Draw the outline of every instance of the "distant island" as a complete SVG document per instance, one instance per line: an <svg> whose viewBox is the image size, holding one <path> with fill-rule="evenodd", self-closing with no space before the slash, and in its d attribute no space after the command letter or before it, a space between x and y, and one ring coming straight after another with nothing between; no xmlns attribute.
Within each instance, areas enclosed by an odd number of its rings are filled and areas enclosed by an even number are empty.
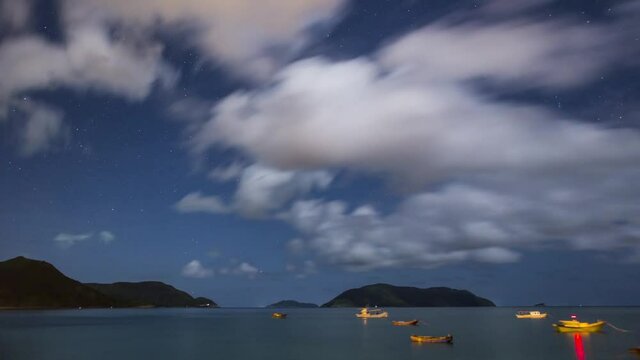
<svg viewBox="0 0 640 360"><path fill-rule="evenodd" d="M283 300L266 306L266 308L317 308L318 306L317 304L309 303L304 303L293 300Z"/></svg>
<svg viewBox="0 0 640 360"><path fill-rule="evenodd" d="M84 284L66 276L49 263L20 256L0 263L0 308L11 309L75 308L138 307L218 307L214 301L206 298L194 298L188 294L164 283L155 281L134 283L94 284Z"/></svg>
<svg viewBox="0 0 640 360"><path fill-rule="evenodd" d="M176 307L217 307L217 304L212 300L202 297L194 298L186 292L177 289L170 285L156 281L147 281L143 282L118 282L110 284L87 283L86 285L102 293L111 297L135 306Z"/></svg>
<svg viewBox="0 0 640 360"><path fill-rule="evenodd" d="M351 289L344 292L322 306L323 307L357 307L374 306L397 307L463 307L496 306L493 302L487 299L477 296L466 290L460 290L443 287L420 288L395 286L387 284L372 284L355 289Z"/></svg>

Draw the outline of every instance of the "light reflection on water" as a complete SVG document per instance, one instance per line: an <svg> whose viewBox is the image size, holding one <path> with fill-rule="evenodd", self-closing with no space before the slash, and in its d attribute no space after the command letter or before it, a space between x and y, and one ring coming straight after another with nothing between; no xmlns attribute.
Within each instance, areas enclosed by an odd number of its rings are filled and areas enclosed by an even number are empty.
<svg viewBox="0 0 640 360"><path fill-rule="evenodd" d="M582 336L580 333L576 333L573 335L574 341L574 345L576 357L577 360L586 360L584 347L583 343Z"/></svg>

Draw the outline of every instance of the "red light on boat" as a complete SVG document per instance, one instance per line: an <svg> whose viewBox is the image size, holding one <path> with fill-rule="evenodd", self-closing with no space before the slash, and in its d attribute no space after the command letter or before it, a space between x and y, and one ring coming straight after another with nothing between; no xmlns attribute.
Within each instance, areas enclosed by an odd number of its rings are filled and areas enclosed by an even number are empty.
<svg viewBox="0 0 640 360"><path fill-rule="evenodd" d="M575 315L571 315L571 317L570 315L571 319L575 319L578 317Z"/></svg>

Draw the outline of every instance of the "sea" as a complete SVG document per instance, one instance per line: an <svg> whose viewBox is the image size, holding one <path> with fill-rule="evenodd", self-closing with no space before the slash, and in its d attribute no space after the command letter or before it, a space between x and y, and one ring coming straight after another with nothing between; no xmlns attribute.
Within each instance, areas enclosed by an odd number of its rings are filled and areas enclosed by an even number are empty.
<svg viewBox="0 0 640 360"><path fill-rule="evenodd" d="M640 308L612 307L582 307L576 308L554 307L539 309L550 313L549 319L515 319L516 308L389 308L390 319L357 319L354 315L357 309L287 309L288 316L285 320L272 319L270 309L239 309L229 308L207 309L103 309L24 311L0 311L0 360L148 359L271 359L277 360L350 359L510 359L579 359L640 359L628 349L640 346ZM555 321L569 318L573 313L581 320L606 320L617 328L606 326L601 333L585 334L558 334L551 325ZM438 336L452 334L454 338L453 344L415 344L410 341L410 334ZM421 323L415 327L393 327L390 320L405 320L418 319Z"/></svg>

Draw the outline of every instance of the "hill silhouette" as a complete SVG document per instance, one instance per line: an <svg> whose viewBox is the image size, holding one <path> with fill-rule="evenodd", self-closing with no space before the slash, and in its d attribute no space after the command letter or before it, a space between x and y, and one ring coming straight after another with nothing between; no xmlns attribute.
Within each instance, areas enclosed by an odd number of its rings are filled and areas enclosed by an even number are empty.
<svg viewBox="0 0 640 360"><path fill-rule="evenodd" d="M183 291L177 289L170 285L155 281L133 283L121 282L110 284L84 284L66 276L51 264L44 261L34 260L20 256L0 263L0 308L30 309L47 308L74 308L135 307L139 306L160 307L218 307L213 300L201 297L195 298Z"/></svg>
<svg viewBox="0 0 640 360"><path fill-rule="evenodd" d="M0 307L11 308L64 308L87 307L101 307L122 306L126 305L98 291L64 275L52 265L44 261L33 260L20 256L0 263Z"/></svg>
<svg viewBox="0 0 640 360"><path fill-rule="evenodd" d="M375 306L398 307L463 307L486 306L495 306L495 304L489 300L475 295L467 290L460 290L443 287L435 287L422 289L414 287L404 287L387 284L373 284L345 291L333 299L322 306L325 307L356 307Z"/></svg>

